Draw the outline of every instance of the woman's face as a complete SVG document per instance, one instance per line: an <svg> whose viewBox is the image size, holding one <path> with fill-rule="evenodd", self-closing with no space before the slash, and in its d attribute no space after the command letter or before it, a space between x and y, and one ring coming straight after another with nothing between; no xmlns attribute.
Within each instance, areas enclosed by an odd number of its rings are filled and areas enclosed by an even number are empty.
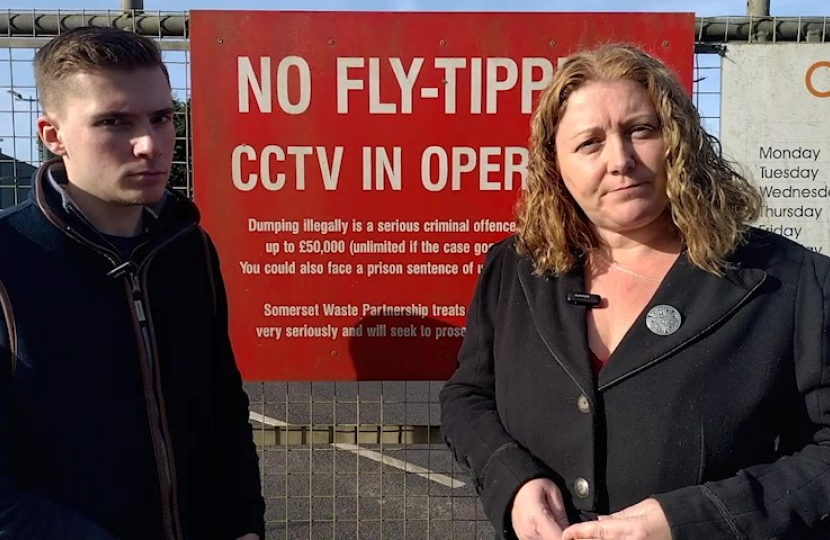
<svg viewBox="0 0 830 540"><path fill-rule="evenodd" d="M570 95L555 136L556 158L559 171L568 190L589 219L600 232L631 233L654 224L667 207L664 143L659 119L649 96L638 84L630 81L590 82Z"/></svg>

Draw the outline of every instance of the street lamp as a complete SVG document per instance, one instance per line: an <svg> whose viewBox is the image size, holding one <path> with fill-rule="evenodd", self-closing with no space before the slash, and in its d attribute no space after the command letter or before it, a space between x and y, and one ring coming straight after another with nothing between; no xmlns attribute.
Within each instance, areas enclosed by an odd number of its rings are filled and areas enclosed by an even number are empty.
<svg viewBox="0 0 830 540"><path fill-rule="evenodd" d="M35 141L37 137L35 131L34 105L38 100L34 97L26 97L17 91L9 89L7 93L11 94L16 101L23 101L28 103L30 126L29 130L30 144L30 160L34 163L39 154L36 150Z"/></svg>

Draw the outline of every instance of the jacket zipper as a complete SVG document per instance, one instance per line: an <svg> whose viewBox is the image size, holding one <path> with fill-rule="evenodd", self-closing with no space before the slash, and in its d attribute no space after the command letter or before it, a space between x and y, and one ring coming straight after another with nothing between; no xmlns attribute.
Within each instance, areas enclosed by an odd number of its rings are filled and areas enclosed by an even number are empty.
<svg viewBox="0 0 830 540"><path fill-rule="evenodd" d="M154 390L157 386L157 377L148 321L143 294L138 276L131 266L126 275L131 285L133 309L139 324L143 354L150 378L150 396L154 402L151 404L154 417L151 421L157 428L159 452L162 464L163 480L162 490L164 497L163 501L165 533L168 539L176 540L173 510L173 482L170 461L169 444L161 427L161 407L158 394Z"/></svg>
<svg viewBox="0 0 830 540"><path fill-rule="evenodd" d="M177 518L174 481L171 461L170 444L166 437L166 431L163 424L161 396L156 392L157 387L161 391L160 380L156 368L157 364L152 341L149 315L139 273L143 270L145 275L152 260L161 249L193 229L195 225L188 225L167 238L164 242L156 246L146 255L137 269L129 260L124 268L131 288L133 309L139 324L145 360L148 370L150 387L149 394L152 398L151 409L155 415L151 421L158 435L159 452L164 478L162 505L166 536L168 540L178 540L177 531L181 530Z"/></svg>
<svg viewBox="0 0 830 540"><path fill-rule="evenodd" d="M163 518L166 540L177 540L174 506L172 468L171 470L169 444L166 440L162 426L162 413L159 398L155 390L157 378L148 318L137 270L130 260L119 264L120 258L112 252L88 240L67 226L65 231L69 237L105 257L114 267L107 275L118 278L121 274L127 279L131 294L132 311L139 325L140 335L140 349L150 378L148 391L145 383L145 399L152 400L147 404L152 437L154 446L158 443L157 449L158 453L157 458L161 460L163 478L159 478L163 492L162 503ZM143 264L147 264L160 249L190 230L194 226L188 226L173 235L147 255Z"/></svg>

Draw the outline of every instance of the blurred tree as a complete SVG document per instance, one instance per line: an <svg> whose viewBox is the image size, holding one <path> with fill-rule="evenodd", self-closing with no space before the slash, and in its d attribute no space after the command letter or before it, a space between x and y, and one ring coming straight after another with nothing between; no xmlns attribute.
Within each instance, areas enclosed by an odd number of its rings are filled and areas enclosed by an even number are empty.
<svg viewBox="0 0 830 540"><path fill-rule="evenodd" d="M169 183L170 187L192 197L192 153L190 128L191 124L190 107L190 99L183 101L174 98L174 120L176 135L176 140Z"/></svg>

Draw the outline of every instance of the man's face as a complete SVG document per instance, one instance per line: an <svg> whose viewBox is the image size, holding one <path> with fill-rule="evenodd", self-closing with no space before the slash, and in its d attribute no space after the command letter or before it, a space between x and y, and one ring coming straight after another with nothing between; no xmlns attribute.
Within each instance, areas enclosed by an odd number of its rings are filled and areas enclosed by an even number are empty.
<svg viewBox="0 0 830 540"><path fill-rule="evenodd" d="M130 71L102 70L71 75L66 81L67 92L60 98L60 102L39 121L40 134L46 145L53 153L63 158L70 183L107 205L119 207L153 204L162 198L169 176L175 140L172 99L169 84L161 69L153 67Z"/></svg>

